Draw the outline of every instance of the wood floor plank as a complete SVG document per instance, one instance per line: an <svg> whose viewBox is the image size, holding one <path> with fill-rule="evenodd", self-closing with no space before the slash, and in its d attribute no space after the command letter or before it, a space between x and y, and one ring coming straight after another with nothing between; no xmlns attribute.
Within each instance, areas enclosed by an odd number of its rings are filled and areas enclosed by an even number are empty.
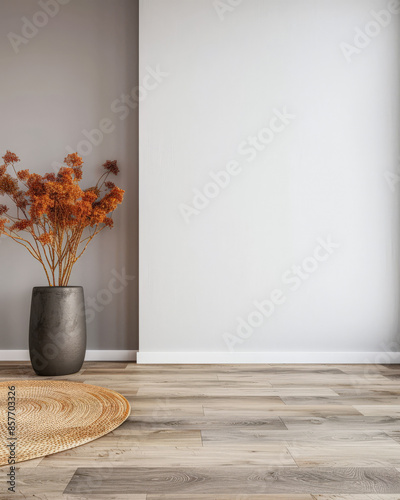
<svg viewBox="0 0 400 500"><path fill-rule="evenodd" d="M376 375L372 378L356 377L351 378L345 375L341 376L336 376L316 378L315 386L324 386L338 388L361 387L367 387L371 385L378 386L383 386L388 381L384 376ZM306 377L286 377L282 378L276 377L270 377L267 379L271 386L277 388L285 387L290 386L288 387L304 386L306 383Z"/></svg>
<svg viewBox="0 0 400 500"><path fill-rule="evenodd" d="M358 410L362 415L369 416L383 416L400 417L400 404L394 405L381 404L383 405L355 405L354 408Z"/></svg>
<svg viewBox="0 0 400 500"><path fill-rule="evenodd" d="M334 397L338 395L334 390L328 387L313 387L310 381L310 386L300 387L284 387L274 388L263 382L244 382L241 378L235 382L232 378L230 382L230 386L225 386L224 381L218 381L211 384L197 383L188 383L182 384L172 383L163 383L163 382L151 384L147 383L142 384L138 392L138 396L143 397L185 397L219 396L221 397L236 396L240 397L244 395L265 397L272 396L280 397L287 396L321 396Z"/></svg>
<svg viewBox="0 0 400 500"><path fill-rule="evenodd" d="M105 494L96 493L95 495L87 494L83 496L78 495L66 495L62 494L56 498L48 499L51 500L147 500L148 496L145 494L138 494L138 495L130 493L120 494L115 495Z"/></svg>
<svg viewBox="0 0 400 500"><path fill-rule="evenodd" d="M123 430L117 429L103 437L92 442L92 446L101 448L128 447L158 446L197 447L202 447L202 440L201 431L197 430L155 430L147 431L143 429L131 430L128 432L123 432Z"/></svg>
<svg viewBox="0 0 400 500"><path fill-rule="evenodd" d="M358 406L372 406L377 405L379 406L398 405L399 401L399 394L388 395L386 394L374 395L367 396L363 395L341 396L334 398L334 405L344 405L357 407ZM290 405L314 405L333 404L333 397L301 397L297 396L293 397L288 397L282 396L281 398L284 403Z"/></svg>
<svg viewBox="0 0 400 500"><path fill-rule="evenodd" d="M44 457L42 461L37 468L43 470L48 467L66 466L86 467L98 462L97 466L101 467L102 460L107 461L107 465L118 468L126 466L139 467L168 467L179 468L184 467L227 466L236 467L245 466L298 467L285 446L278 443L271 443L263 449L253 449L250 445L246 450L241 447L229 449L229 453L222 447L211 448L207 447L161 447L157 446L127 447L122 446L110 448L103 448L88 443L87 445Z"/></svg>
<svg viewBox="0 0 400 500"><path fill-rule="evenodd" d="M223 494L205 495L197 494L188 496L176 494L172 495L165 494L157 495L147 495L147 500L313 500L312 496L307 494L272 494L274 495L264 494L257 495L240 494L229 495ZM364 495L363 500L366 500Z"/></svg>
<svg viewBox="0 0 400 500"><path fill-rule="evenodd" d="M242 495L190 495L190 500L400 500L400 495L365 495L328 495L286 494L282 495L278 494L268 495L249 495L246 494ZM189 500L187 495L147 495L147 500Z"/></svg>
<svg viewBox="0 0 400 500"><path fill-rule="evenodd" d="M200 396L240 397L244 395L249 396L273 396L278 395L270 391L268 383L263 384L241 383L231 384L227 385L219 381L213 383L209 382L205 383L200 381L177 386L176 383L172 384L154 383L155 384L144 383L139 389L138 396L164 397L195 396L202 397Z"/></svg>
<svg viewBox="0 0 400 500"><path fill-rule="evenodd" d="M312 417L346 416L352 416L361 415L361 413L355 408L351 406L339 405L295 405L291 406L287 405L282 406L278 405L275 406L271 405L265 409L242 409L242 407L235 412L235 416L238 417L239 415L251 417L264 417L277 416L281 417L300 416L306 414ZM212 418L219 415L225 415L232 414L232 410L226 410L222 408L214 408L203 405L205 415Z"/></svg>
<svg viewBox="0 0 400 500"><path fill-rule="evenodd" d="M196 430L210 429L222 431L229 429L241 428L250 429L262 429L272 431L283 430L288 429L279 417L259 418L247 417L239 418L235 418L235 415L223 415L222 418L212 418L204 416L185 416L177 418L173 416L156 415L138 417L131 414L119 429L122 432L129 432L129 429L144 429L142 430L151 429L156 430L169 429Z"/></svg>
<svg viewBox="0 0 400 500"><path fill-rule="evenodd" d="M396 381L400 380L400 372L396 372L398 373L392 373L383 375L385 376L385 377L391 380L395 380Z"/></svg>
<svg viewBox="0 0 400 500"><path fill-rule="evenodd" d="M338 467L396 467L400 466L400 444L388 441L379 443L366 441L357 443L357 445L351 442L346 442L330 444L325 443L324 446L316 445L311 445L306 442L299 441L293 445L288 447L290 453L300 467L329 467L333 468Z"/></svg>
<svg viewBox="0 0 400 500"><path fill-rule="evenodd" d="M44 469L39 470L39 466L34 468L22 468L19 463L16 468L17 488L17 493L12 496L8 493L4 481L0 486L0 492L5 500L11 500L11 498L19 498L47 500L54 500L61 495L63 491L73 476L76 470L76 466L64 467L61 475L59 470L49 469L44 473ZM1 468L3 472L8 472L6 468Z"/></svg>
<svg viewBox="0 0 400 500"><path fill-rule="evenodd" d="M358 430L363 429L367 431L376 430L386 431L399 429L400 423L400 419L386 416L360 416L344 415L339 416L335 415L324 417L296 416L285 416L281 417L283 422L288 429L301 431L318 429L319 430L336 430L351 429Z"/></svg>
<svg viewBox="0 0 400 500"><path fill-rule="evenodd" d="M387 494L379 495L381 494L359 495L320 495L312 495L312 500L400 500L400 495L392 494Z"/></svg>
<svg viewBox="0 0 400 500"><path fill-rule="evenodd" d="M274 396L227 396L222 398L219 396L206 396L184 397L170 397L166 398L142 397L138 395L132 395L136 397L130 397L130 402L134 403L135 409L145 410L146 409L155 409L162 403L163 408L168 408L172 409L179 408L190 408L196 405L219 409L224 409L227 411L234 410L238 408L244 408L247 410L267 409L279 407L285 407L285 404L280 397Z"/></svg>
<svg viewBox="0 0 400 500"><path fill-rule="evenodd" d="M247 429L239 428L235 429L227 428L210 429L201 430L203 446L233 446L242 445L254 447L255 446L263 446L269 442L278 442L289 447L301 443L323 447L343 443L348 443L355 447L360 443L367 442L377 447L389 443L393 444L393 438L390 434L379 431L371 431L367 432L351 430L347 431L342 430L338 431L308 431L300 434L297 430L273 430L275 431L260 429Z"/></svg>
<svg viewBox="0 0 400 500"><path fill-rule="evenodd" d="M400 396L400 385L398 384L393 385L391 382L387 384L377 386L372 384L366 387L335 387L335 392L340 396L368 397L381 396Z"/></svg>
<svg viewBox="0 0 400 500"><path fill-rule="evenodd" d="M392 431L387 431L386 433L390 438L399 443L400 443L400 430L394 430ZM399 427L400 429L400 424Z"/></svg>
<svg viewBox="0 0 400 500"><path fill-rule="evenodd" d="M137 408L131 403L132 407L131 411L131 415L141 417L153 417L154 415L168 417L184 417L190 415L199 417L204 415L204 411L202 405L193 405L192 407L180 408L165 408L160 405L157 409L147 409ZM127 399L129 400L129 396Z"/></svg>
<svg viewBox="0 0 400 500"><path fill-rule="evenodd" d="M38 457L40 458L33 459L23 462L18 463L18 467L21 469L34 468L38 466L41 462L43 459L43 457Z"/></svg>
<svg viewBox="0 0 400 500"><path fill-rule="evenodd" d="M312 495L312 499L315 500L379 500L379 495L364 495L366 494L360 495L335 495L337 494L329 495L322 495L316 494L318 495Z"/></svg>
<svg viewBox="0 0 400 500"><path fill-rule="evenodd" d="M207 468L196 467L195 469L184 467L178 470L169 468L124 467L114 471L111 478L104 479L98 487L91 488L87 487L87 492L93 494L97 489L102 492L112 494L129 490L135 493L164 494L167 489L170 494L266 494L279 493L294 494L305 493L309 494L328 493L353 494L386 493L400 493L400 474L395 468L337 468L333 469L319 468L281 468L277 469L236 467L233 474L231 467ZM78 468L76 472L65 490L65 494L72 494L80 488L80 494L85 493L85 485L89 483L92 477L108 473L105 469L85 468Z"/></svg>

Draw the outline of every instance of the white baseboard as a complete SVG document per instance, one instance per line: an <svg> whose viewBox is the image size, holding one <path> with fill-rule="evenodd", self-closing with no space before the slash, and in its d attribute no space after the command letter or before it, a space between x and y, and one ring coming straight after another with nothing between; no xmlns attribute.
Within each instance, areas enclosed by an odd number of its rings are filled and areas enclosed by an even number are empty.
<svg viewBox="0 0 400 500"><path fill-rule="evenodd" d="M276 363L289 364L330 364L400 364L400 352L285 352L145 352L141 351L137 353L137 364L241 364L263 363L272 364Z"/></svg>
<svg viewBox="0 0 400 500"><path fill-rule="evenodd" d="M87 350L85 361L112 361L131 362L136 360L140 364L244 364L263 363L272 364L276 363L289 364L394 364L400 364L400 352L270 352L139 352L135 350ZM29 361L29 350L0 350L0 361Z"/></svg>
<svg viewBox="0 0 400 500"><path fill-rule="evenodd" d="M137 352L136 350L87 350L86 352L85 361L135 361ZM0 350L0 361L29 361L30 359L28 350Z"/></svg>

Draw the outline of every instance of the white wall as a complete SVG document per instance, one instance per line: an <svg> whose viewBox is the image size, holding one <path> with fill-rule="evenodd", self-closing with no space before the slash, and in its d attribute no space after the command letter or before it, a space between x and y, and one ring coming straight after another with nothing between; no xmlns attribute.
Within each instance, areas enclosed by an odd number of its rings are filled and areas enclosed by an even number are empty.
<svg viewBox="0 0 400 500"><path fill-rule="evenodd" d="M140 81L149 65L169 74L140 109L140 362L281 361L391 362L399 356L376 357L377 353L399 349L398 178L400 14L376 13L385 27L374 23L374 12L398 7L386 0L254 0L214 2L210 0L143 0L140 5ZM197 199L197 212L183 217L193 205L194 190L203 191L214 173L228 168L236 169L228 186L211 200ZM276 306L269 318L255 314L255 301L267 300L274 288ZM259 133L268 144L257 143L260 151L251 154L248 142ZM318 249L320 240L329 238L338 246L329 252ZM295 278L292 266L304 264L303 278ZM236 333L239 318L254 323ZM370 42L356 29L375 34ZM282 112L294 117L273 120ZM214 195L213 186L206 187L210 196ZM321 261L309 259L316 252Z"/></svg>
<svg viewBox="0 0 400 500"><path fill-rule="evenodd" d="M21 167L42 173L52 170L52 162L61 162L67 153L67 145L81 153L79 143L85 139L83 130L90 132L97 128L102 119L109 118L115 128L91 148L83 149L85 162L83 187L91 185L101 172L101 164L108 159L118 159L122 171L117 183L126 190L126 201L115 214L116 228L111 232L105 231L90 246L87 253L77 265L70 281L70 285L83 285L88 302L88 350L106 350L105 358L110 356L110 350L133 350L137 347L138 325L137 260L137 153L137 105L123 121L121 111L115 113L111 108L113 102L123 94L127 94L137 85L138 43L138 2L130 0L59 0L58 4L53 0L40 2L29 0L0 0L0 52L1 68L0 91L0 157L8 148L19 155L22 161ZM41 268L25 250L3 237L0 241L0 349L9 349L9 357L18 357L28 346L28 327L31 290L33 286L47 284ZM125 281L120 293L110 295L110 283L115 274L124 270L136 279ZM47 6L48 16L43 15L43 5Z"/></svg>

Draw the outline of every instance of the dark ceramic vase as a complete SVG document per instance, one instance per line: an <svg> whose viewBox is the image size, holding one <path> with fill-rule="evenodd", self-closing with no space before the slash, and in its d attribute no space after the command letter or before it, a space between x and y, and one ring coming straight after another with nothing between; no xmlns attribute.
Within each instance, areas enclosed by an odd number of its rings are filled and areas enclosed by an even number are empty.
<svg viewBox="0 0 400 500"><path fill-rule="evenodd" d="M86 348L86 324L83 288L78 286L56 287L33 287L31 307L29 335L29 349L32 366L37 375L48 376L57 376L66 375L78 372L81 368L84 360Z"/></svg>

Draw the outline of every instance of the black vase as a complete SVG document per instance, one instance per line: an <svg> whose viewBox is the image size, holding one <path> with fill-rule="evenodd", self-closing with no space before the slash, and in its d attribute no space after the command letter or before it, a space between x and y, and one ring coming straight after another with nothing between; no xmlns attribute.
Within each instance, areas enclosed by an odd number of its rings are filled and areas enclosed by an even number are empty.
<svg viewBox="0 0 400 500"><path fill-rule="evenodd" d="M84 360L86 348L86 324L83 288L78 286L56 287L33 287L32 296L29 335L29 347L31 363L36 374L44 376L57 376L66 375L78 372L81 368Z"/></svg>

